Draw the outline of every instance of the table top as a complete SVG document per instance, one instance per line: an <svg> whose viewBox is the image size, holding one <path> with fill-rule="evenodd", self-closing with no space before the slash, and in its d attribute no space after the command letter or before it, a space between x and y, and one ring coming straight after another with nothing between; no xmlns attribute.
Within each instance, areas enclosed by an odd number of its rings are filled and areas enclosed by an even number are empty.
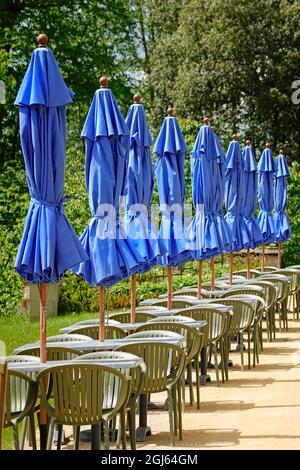
<svg viewBox="0 0 300 470"><path fill-rule="evenodd" d="M61 347L68 348L84 352L93 351L107 351L112 350L116 348L121 345L128 344L133 344L139 342L162 342L170 344L174 344L179 346L183 346L185 344L185 340L183 336L179 335L176 337L165 337L143 338L130 338L130 336L125 338L112 340L108 339L102 342L98 340L82 341L75 341L57 342L47 343L47 347ZM30 343L17 348L16 347L15 353L19 354L26 351L27 349L39 347L39 343Z"/></svg>
<svg viewBox="0 0 300 470"><path fill-rule="evenodd" d="M16 371L26 373L37 373L48 368L57 366L68 365L76 363L83 364L89 364L102 365L116 369L131 369L136 367L141 366L142 370L145 371L145 364L142 358L131 354L132 358L128 358L124 359L120 358L116 359L106 359L79 361L49 361L45 363L35 362L20 362L8 363L8 371Z"/></svg>
<svg viewBox="0 0 300 470"><path fill-rule="evenodd" d="M139 322L135 323L122 323L117 326L125 331L133 331L137 328L144 325L148 324L150 322ZM207 323L204 321L198 321L191 319L189 319L182 323L184 324L195 328L202 328ZM69 333L70 330L71 332L74 326L70 324L70 326L60 329L60 333ZM159 321L159 315L156 320Z"/></svg>

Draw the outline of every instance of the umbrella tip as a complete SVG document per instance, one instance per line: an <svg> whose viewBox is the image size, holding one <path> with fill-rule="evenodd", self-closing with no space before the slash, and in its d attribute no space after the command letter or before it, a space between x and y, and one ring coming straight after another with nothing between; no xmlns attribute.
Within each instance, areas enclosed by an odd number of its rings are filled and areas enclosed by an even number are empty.
<svg viewBox="0 0 300 470"><path fill-rule="evenodd" d="M38 47L46 47L48 42L48 36L46 34L42 33L37 36Z"/></svg>
<svg viewBox="0 0 300 470"><path fill-rule="evenodd" d="M251 140L249 139L247 139L245 143L247 145L245 146L250 146L251 144Z"/></svg>
<svg viewBox="0 0 300 470"><path fill-rule="evenodd" d="M139 104L141 101L141 95L138 93L136 93L133 97L133 101L135 104Z"/></svg>
<svg viewBox="0 0 300 470"><path fill-rule="evenodd" d="M108 78L105 76L101 76L99 80L100 88L107 88L108 86Z"/></svg>
<svg viewBox="0 0 300 470"><path fill-rule="evenodd" d="M208 125L210 124L210 120L209 117L205 116L203 119L203 124Z"/></svg>
<svg viewBox="0 0 300 470"><path fill-rule="evenodd" d="M236 134L232 134L232 140L237 141L238 139L238 135Z"/></svg>
<svg viewBox="0 0 300 470"><path fill-rule="evenodd" d="M167 112L166 111L167 116L173 117L171 116L173 116L175 111L173 107L168 107Z"/></svg>
<svg viewBox="0 0 300 470"><path fill-rule="evenodd" d="M265 145L266 148L271 148L271 144L267 142Z"/></svg>
<svg viewBox="0 0 300 470"><path fill-rule="evenodd" d="M279 152L280 155L284 155L284 150L282 149L280 149Z"/></svg>

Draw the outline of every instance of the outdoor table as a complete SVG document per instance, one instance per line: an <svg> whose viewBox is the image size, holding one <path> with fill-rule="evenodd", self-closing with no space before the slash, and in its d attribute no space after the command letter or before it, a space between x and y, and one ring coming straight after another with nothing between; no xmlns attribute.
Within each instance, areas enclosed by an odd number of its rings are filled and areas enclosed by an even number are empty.
<svg viewBox="0 0 300 470"><path fill-rule="evenodd" d="M47 363L33 362L8 363L8 370L21 372L27 374L36 374L41 371L57 366L68 365L74 361L70 360L68 361L48 361ZM93 364L98 365L103 365L115 369L132 369L140 366L142 370L145 374L146 367L142 358L131 354L132 358L116 359L101 359L93 361ZM100 450L100 430L98 426L92 426L92 431L82 431L81 435L83 435L85 441L91 441L91 446L92 450ZM86 363L91 364L87 359ZM83 361L79 364L84 365Z"/></svg>
<svg viewBox="0 0 300 470"><path fill-rule="evenodd" d="M183 336L181 336L181 339L177 338L167 338L163 337L151 338L132 338L128 337L120 339L108 339L102 342L98 340L82 341L51 342L47 342L47 347L64 347L76 350L83 352L102 351L107 351L112 350L116 348L121 345L128 344L128 343L133 344L140 341L147 342L153 342L160 341L177 345L182 346L185 340ZM26 351L26 349L33 348L39 346L39 342L34 343L30 343L17 348L14 353L19 354Z"/></svg>

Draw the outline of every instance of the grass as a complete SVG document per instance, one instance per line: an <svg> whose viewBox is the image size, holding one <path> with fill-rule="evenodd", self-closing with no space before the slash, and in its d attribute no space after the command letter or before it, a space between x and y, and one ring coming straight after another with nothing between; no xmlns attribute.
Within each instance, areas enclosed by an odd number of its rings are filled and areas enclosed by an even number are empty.
<svg viewBox="0 0 300 470"><path fill-rule="evenodd" d="M6 354L9 355L13 353L14 349L19 346L39 340L39 322L31 322L26 314L22 316L4 317L0 317L0 340L4 343L6 350ZM68 314L63 316L48 318L47 321L47 335L50 336L59 333L59 329L77 322L91 318L96 318L98 314L85 313ZM9 428L4 430L3 441L3 445L4 449L13 449L12 430L13 429Z"/></svg>

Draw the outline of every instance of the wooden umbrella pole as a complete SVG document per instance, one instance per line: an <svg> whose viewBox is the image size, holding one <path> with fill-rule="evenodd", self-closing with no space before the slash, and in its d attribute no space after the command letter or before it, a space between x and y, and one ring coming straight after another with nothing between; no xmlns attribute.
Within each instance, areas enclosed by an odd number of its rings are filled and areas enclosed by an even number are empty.
<svg viewBox="0 0 300 470"><path fill-rule="evenodd" d="M133 324L136 322L135 314L136 300L136 275L132 275L131 282L131 309L130 316L132 325Z"/></svg>
<svg viewBox="0 0 300 470"><path fill-rule="evenodd" d="M263 243L262 248L262 252L261 267L261 271L264 272L265 262L265 246Z"/></svg>
<svg viewBox="0 0 300 470"><path fill-rule="evenodd" d="M172 289L173 291L172 282L172 267L168 267L167 270L167 285L168 297L167 304L168 310L172 310Z"/></svg>
<svg viewBox="0 0 300 470"><path fill-rule="evenodd" d="M229 285L232 286L233 270L233 253L230 253L229 258Z"/></svg>
<svg viewBox="0 0 300 470"><path fill-rule="evenodd" d="M102 343L103 342L105 338L105 313L104 309L105 301L105 288L104 286L100 286L99 291L99 339Z"/></svg>
<svg viewBox="0 0 300 470"><path fill-rule="evenodd" d="M278 269L281 269L282 252L282 246L280 242L278 244Z"/></svg>
<svg viewBox="0 0 300 470"><path fill-rule="evenodd" d="M247 279L250 279L250 249L247 249L247 259L246 257L247 265Z"/></svg>
<svg viewBox="0 0 300 470"><path fill-rule="evenodd" d="M46 353L47 341L46 321L47 315L47 287L45 283L41 283L39 286L40 300L40 362L44 364L47 360L47 351ZM47 415L46 410L41 403L39 414L40 438L40 446L41 450L46 450L47 432ZM43 380L43 384L46 391L47 388L47 377L45 376Z"/></svg>
<svg viewBox="0 0 300 470"><path fill-rule="evenodd" d="M197 293L197 297L200 301L202 298L202 278L203 264L202 260L199 260L198 263L198 276Z"/></svg>
<svg viewBox="0 0 300 470"><path fill-rule="evenodd" d="M215 290L215 260L213 256L211 259L211 290Z"/></svg>

